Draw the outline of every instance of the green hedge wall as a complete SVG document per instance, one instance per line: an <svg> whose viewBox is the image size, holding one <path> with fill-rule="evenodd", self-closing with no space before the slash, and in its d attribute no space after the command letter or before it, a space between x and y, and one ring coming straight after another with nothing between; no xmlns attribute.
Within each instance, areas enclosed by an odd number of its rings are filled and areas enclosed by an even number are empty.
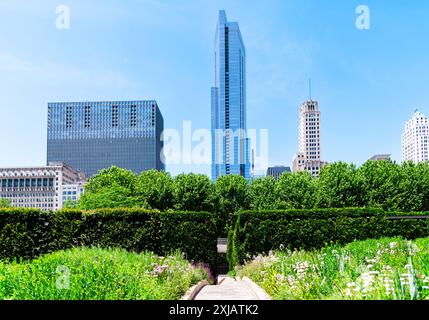
<svg viewBox="0 0 429 320"><path fill-rule="evenodd" d="M342 244L350 243L356 240L363 240L374 238L401 236L408 239L413 239L429 236L429 213L399 213L385 212L381 209L359 209L353 208L349 209L294 210L253 212L255 211L243 211L237 215L234 229L230 231L227 257L231 268L258 254L266 254L270 251L282 248L289 249L304 249L308 250L320 248L331 242Z"/></svg>
<svg viewBox="0 0 429 320"><path fill-rule="evenodd" d="M136 252L151 251L161 255L165 255L177 250L183 252L188 260L207 263L214 267L217 259L217 239L216 228L212 214L203 212L172 212L165 213L136 209L111 209L86 212L75 210L67 210L50 213L36 210L16 209L1 209L0 214L0 260L31 259L43 254L76 246L117 247Z"/></svg>

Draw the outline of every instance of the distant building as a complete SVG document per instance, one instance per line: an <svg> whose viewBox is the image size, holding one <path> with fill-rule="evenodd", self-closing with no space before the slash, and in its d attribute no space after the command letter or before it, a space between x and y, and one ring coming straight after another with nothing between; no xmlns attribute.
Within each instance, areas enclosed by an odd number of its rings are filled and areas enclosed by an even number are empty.
<svg viewBox="0 0 429 320"><path fill-rule="evenodd" d="M402 157L404 162L409 161L416 163L427 161L429 161L428 145L429 135L429 122L427 117L416 109L411 119L407 121L404 132L402 136Z"/></svg>
<svg viewBox="0 0 429 320"><path fill-rule="evenodd" d="M63 205L68 202L76 203L84 192L84 183L82 182L81 182L69 185L63 185L62 190L62 199Z"/></svg>
<svg viewBox="0 0 429 320"><path fill-rule="evenodd" d="M64 203L63 198L64 187L71 188L78 185L82 186L86 179L82 172L78 171L63 163L58 163L52 162L48 166L32 167L0 168L0 198L9 199L13 207L30 208L36 208L47 211L50 210L54 211L62 208ZM76 196L76 202L83 190L82 190Z"/></svg>
<svg viewBox="0 0 429 320"><path fill-rule="evenodd" d="M272 167L269 167L267 170L266 176L269 177L269 176L274 177L277 181L283 173L291 173L291 169L290 167L282 166L276 166Z"/></svg>
<svg viewBox="0 0 429 320"><path fill-rule="evenodd" d="M163 143L160 138L164 128L164 121L156 101L120 101L118 102L84 102L48 103L48 124L47 161L63 161L80 170L90 177L96 174L103 169L109 168L113 165L130 170L138 174L151 169L165 170L165 162L162 155Z"/></svg>
<svg viewBox="0 0 429 320"><path fill-rule="evenodd" d="M319 176L320 170L326 163L321 160L322 156L321 137L320 123L321 119L321 112L319 111L318 102L314 100L306 101L301 105L299 119L299 151L295 156L293 160L293 172L302 171L307 171L311 173L313 177Z"/></svg>
<svg viewBox="0 0 429 320"><path fill-rule="evenodd" d="M246 54L244 42L237 22L228 22L225 11L220 11L216 30L215 43L215 86L211 88L211 116L212 150L212 179L216 180L219 176L234 174L250 179L251 166L250 161L249 139L247 137L246 112Z"/></svg>
<svg viewBox="0 0 429 320"><path fill-rule="evenodd" d="M380 155L375 155L368 160L372 161L390 161L391 159L391 155L389 154L378 154Z"/></svg>

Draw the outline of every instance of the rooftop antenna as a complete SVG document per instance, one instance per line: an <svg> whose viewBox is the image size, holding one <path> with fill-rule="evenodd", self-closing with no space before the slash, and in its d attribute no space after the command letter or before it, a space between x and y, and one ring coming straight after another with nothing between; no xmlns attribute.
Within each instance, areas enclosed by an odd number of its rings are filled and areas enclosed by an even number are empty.
<svg viewBox="0 0 429 320"><path fill-rule="evenodd" d="M310 101L312 101L312 87L311 78L309 78L309 91Z"/></svg>

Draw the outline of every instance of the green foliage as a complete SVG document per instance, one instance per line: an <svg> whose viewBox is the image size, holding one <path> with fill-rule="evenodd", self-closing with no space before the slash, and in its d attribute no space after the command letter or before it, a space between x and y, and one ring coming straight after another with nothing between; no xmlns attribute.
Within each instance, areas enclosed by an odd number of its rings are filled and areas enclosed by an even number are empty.
<svg viewBox="0 0 429 320"><path fill-rule="evenodd" d="M218 217L218 223L219 231L223 233L223 230L227 230L233 223L234 214L241 210L248 208L248 182L244 177L236 175L220 176L216 182L214 187L215 191L216 210Z"/></svg>
<svg viewBox="0 0 429 320"><path fill-rule="evenodd" d="M420 211L429 210L429 165L426 163L421 163L415 164L411 162L403 164L403 169L405 173L406 179L402 183L402 187L404 191L404 195L400 206L401 210L406 211Z"/></svg>
<svg viewBox="0 0 429 320"><path fill-rule="evenodd" d="M78 206L77 202L69 199L65 203L64 201L63 208L66 209L77 209L78 207Z"/></svg>
<svg viewBox="0 0 429 320"><path fill-rule="evenodd" d="M190 213L172 212L162 213L139 209L104 209L91 212L82 212L78 210L66 210L53 213L19 209L2 209L0 213L0 259L31 259L42 254L78 246L99 246L103 248L121 248L131 251L140 252L149 251L159 254L165 255L177 250L184 253L188 259L198 262L204 262L214 266L216 262L217 250L217 239L216 228L212 214L203 212L197 213Z"/></svg>
<svg viewBox="0 0 429 320"><path fill-rule="evenodd" d="M306 209L313 208L315 204L316 186L316 182L308 172L298 172L296 173L284 173L279 179L275 187L276 193L278 197L276 206L274 204L272 208L287 209Z"/></svg>
<svg viewBox="0 0 429 320"><path fill-rule="evenodd" d="M149 170L151 171L144 172L137 178L135 188L135 193L137 198L137 202L142 203L148 203L149 208L156 209L163 211L173 208L173 180L169 173L162 172L154 170Z"/></svg>
<svg viewBox="0 0 429 320"><path fill-rule="evenodd" d="M137 206L134 196L134 189L136 180L136 176L130 171L113 166L109 169L101 170L98 174L91 178L85 186L85 192L81 197L79 203L79 207L86 210L104 208L129 207L133 207ZM145 203L140 205L141 207L145 207Z"/></svg>
<svg viewBox="0 0 429 320"><path fill-rule="evenodd" d="M232 245L227 249L231 251L228 255L230 264L235 265L241 263L249 257L278 249L282 247L292 250L297 249L317 249L322 247L327 243L333 242L343 244L349 243L355 240L364 240L374 238L401 236L410 239L429 236L429 213L406 214L411 218L405 219L399 218L404 215L400 213L386 213L381 209L344 209L295 210L254 212L250 211L240 213L234 228L234 232L230 234ZM420 219L415 215L423 215L428 219Z"/></svg>
<svg viewBox="0 0 429 320"><path fill-rule="evenodd" d="M360 177L363 184L363 191L364 201L367 205L380 207L386 210L401 210L401 199L404 194L403 183L407 178L403 167L391 161L367 161L362 167L358 169L358 174ZM407 211L413 211L409 207Z"/></svg>
<svg viewBox="0 0 429 320"><path fill-rule="evenodd" d="M37 255L50 251L51 237L49 228L44 224L49 222L48 213L43 213L35 209L10 208L12 209L0 209L0 260L4 258L19 258L30 259Z"/></svg>
<svg viewBox="0 0 429 320"><path fill-rule="evenodd" d="M276 180L272 177L267 177L263 178L259 178L252 181L249 188L249 193L250 209L255 210L263 210L272 209L275 204L277 200L276 189Z"/></svg>
<svg viewBox="0 0 429 320"><path fill-rule="evenodd" d="M130 171L116 167L117 166L113 166L108 169L101 170L98 174L91 178L85 186L85 191L89 193L96 193L104 189L108 188L112 186L119 186L132 192L134 188L136 177L134 173Z"/></svg>
<svg viewBox="0 0 429 320"><path fill-rule="evenodd" d="M324 167L321 171L320 176L317 181L317 202L316 207L321 208L332 208L355 207L360 207L364 205L362 198L364 194L362 180L358 174L356 167L342 162L338 162Z"/></svg>
<svg viewBox="0 0 429 320"><path fill-rule="evenodd" d="M0 199L0 208L8 208L12 207L11 205L11 201L8 199Z"/></svg>
<svg viewBox="0 0 429 320"><path fill-rule="evenodd" d="M99 209L104 208L117 208L136 207L137 205L136 200L133 196L130 189L116 184L114 184L109 187L104 188L100 189L96 192L85 192L81 197L79 203L79 207L85 210ZM146 203L140 203L141 208L147 207Z"/></svg>
<svg viewBox="0 0 429 320"><path fill-rule="evenodd" d="M206 175L190 174L182 174L172 179L168 173L153 171L145 172L137 177L132 172L114 167L102 171L90 180L85 188L85 192L78 204L79 208L89 210L101 208L135 207L157 209L163 211L171 209L187 211L209 211L217 214L219 229L222 234L230 228L234 214L243 209L263 210L364 207L377 207L385 210L409 212L416 211L429 211L429 163L405 163L401 165L391 161L369 161L359 168L342 162L331 164L323 168L319 178L313 178L308 172L284 173L277 182L270 177L253 180L250 184L243 177L235 175L222 176L213 184Z"/></svg>
<svg viewBox="0 0 429 320"><path fill-rule="evenodd" d="M345 246L331 245L316 251L296 251L282 250L268 256L259 256L238 270L238 276L248 276L264 288L274 299L283 300L313 300L317 299L338 300L422 300L429 299L429 238L421 239L412 242L399 238L382 238L384 239L354 242Z"/></svg>
<svg viewBox="0 0 429 320"><path fill-rule="evenodd" d="M148 252L142 254L130 253L123 250L114 249L86 248L76 248L68 251L61 251L46 255L30 262L12 263L0 263L0 299L27 300L167 300L180 299L191 286L202 280L210 280L205 270L199 267L192 267L178 252L167 257L160 257Z"/></svg>
<svg viewBox="0 0 429 320"><path fill-rule="evenodd" d="M198 174L194 174L181 174L174 178L173 183L173 191L174 207L176 210L191 211L213 211L212 199L213 191L213 186L210 180L206 175Z"/></svg>

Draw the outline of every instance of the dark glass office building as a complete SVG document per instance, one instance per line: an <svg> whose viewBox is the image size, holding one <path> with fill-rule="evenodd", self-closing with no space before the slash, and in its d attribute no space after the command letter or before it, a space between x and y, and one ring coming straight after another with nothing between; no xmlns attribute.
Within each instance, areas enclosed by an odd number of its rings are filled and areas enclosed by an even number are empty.
<svg viewBox="0 0 429 320"><path fill-rule="evenodd" d="M89 177L98 173L101 169L109 168L113 165L130 170L138 174L151 169L165 170L165 162L163 156L163 141L161 141L161 135L164 129L164 121L156 101L123 101L119 102L82 102L48 103L48 128L47 151L47 162L58 161L64 162L73 167L82 171Z"/></svg>
<svg viewBox="0 0 429 320"><path fill-rule="evenodd" d="M280 178L283 173L291 173L291 169L290 167L282 166L277 166L273 167L269 167L267 170L266 176L275 178L277 180Z"/></svg>

